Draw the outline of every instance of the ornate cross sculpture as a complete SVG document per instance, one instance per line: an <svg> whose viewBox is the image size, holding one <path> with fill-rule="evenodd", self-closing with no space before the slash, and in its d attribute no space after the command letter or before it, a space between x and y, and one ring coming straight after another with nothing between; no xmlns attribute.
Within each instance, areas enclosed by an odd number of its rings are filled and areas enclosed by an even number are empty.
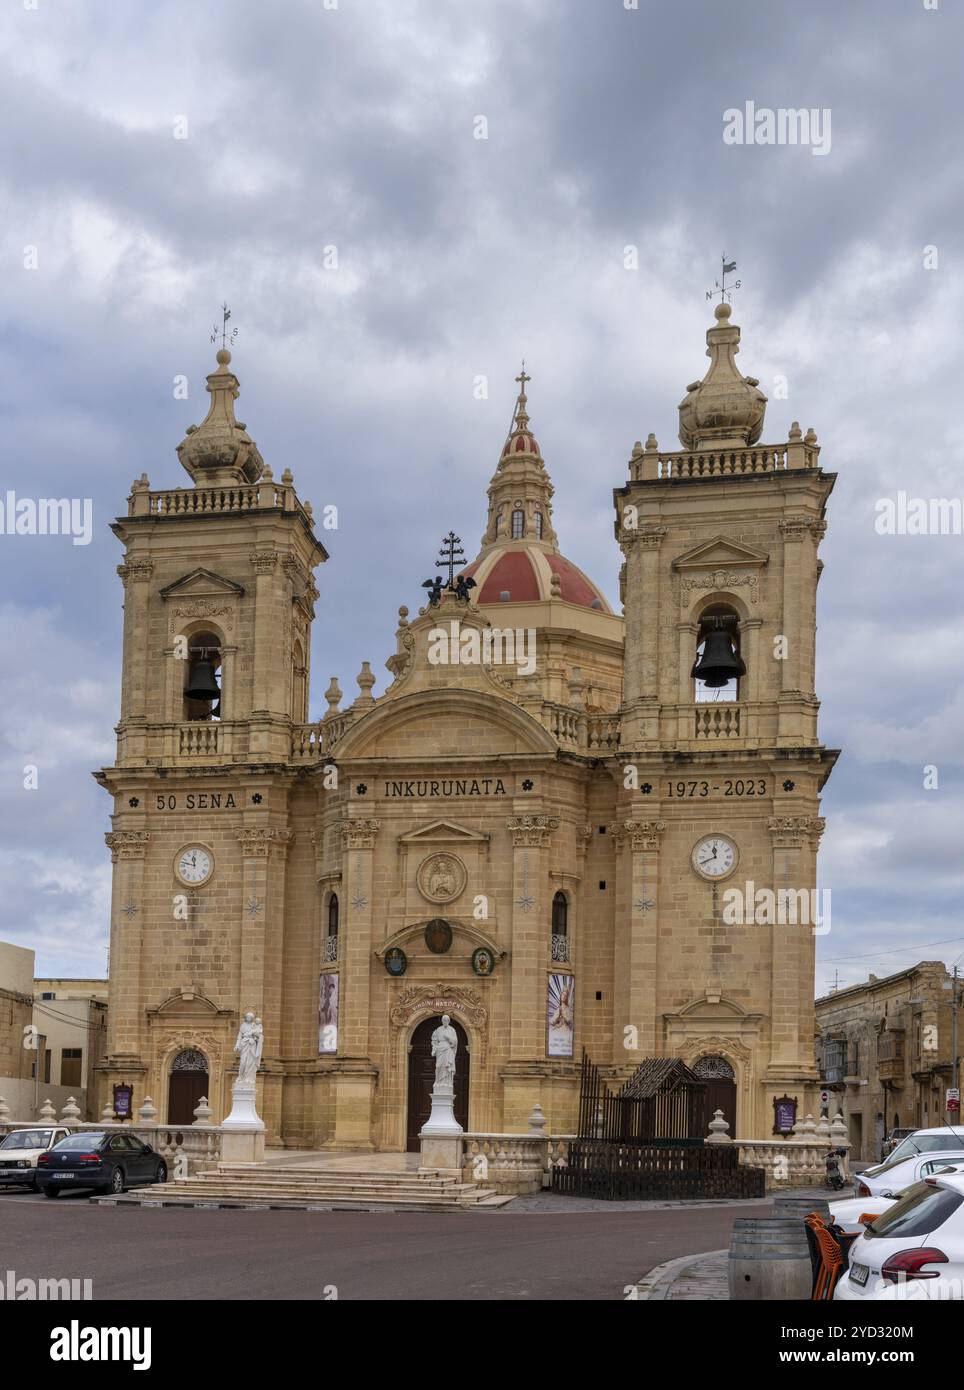
<svg viewBox="0 0 964 1390"><path fill-rule="evenodd" d="M706 292L706 300L713 299L719 292L721 303L725 301L731 302L732 291L741 288L741 283L738 279L730 286L726 287L726 276L737 269L735 261L727 262L724 252L721 261L722 268L721 279L715 282L715 289Z"/></svg>
<svg viewBox="0 0 964 1390"><path fill-rule="evenodd" d="M448 576L447 587L452 588L454 584L454 570L457 564L464 561L465 555L460 543L460 539L451 530L447 537L443 537L443 543L439 553L443 557L435 562L437 568L448 567Z"/></svg>
<svg viewBox="0 0 964 1390"><path fill-rule="evenodd" d="M227 324L231 317L231 312L226 303L222 304L222 324L220 329L215 324L210 340L214 344L220 337L222 350L226 348L227 341L234 341L238 333L237 326L228 333Z"/></svg>

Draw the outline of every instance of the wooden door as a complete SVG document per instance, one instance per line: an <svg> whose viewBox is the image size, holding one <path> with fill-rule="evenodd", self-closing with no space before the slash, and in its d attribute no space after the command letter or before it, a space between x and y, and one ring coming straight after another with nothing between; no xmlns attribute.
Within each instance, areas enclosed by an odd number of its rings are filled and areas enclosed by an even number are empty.
<svg viewBox="0 0 964 1390"><path fill-rule="evenodd" d="M191 1070L172 1072L170 1076L167 1121L168 1125L188 1126L194 1122L194 1111L203 1096L208 1096L209 1077L206 1071Z"/></svg>
<svg viewBox="0 0 964 1390"><path fill-rule="evenodd" d="M721 1110L729 1125L728 1135L732 1139L737 1137L736 1126L736 1085L734 1080L720 1077L705 1078L706 1091L705 1096L707 1127L710 1120L712 1120L717 1109Z"/></svg>
<svg viewBox="0 0 964 1390"><path fill-rule="evenodd" d="M419 1132L431 1113L431 1096L435 1073L435 1060L431 1054L431 1035L441 1024L441 1015L424 1020L414 1031L409 1046L407 1151L416 1152L420 1149ZM468 1129L469 1057L465 1031L455 1019L450 1019L458 1038L454 1087L454 1116L463 1129Z"/></svg>

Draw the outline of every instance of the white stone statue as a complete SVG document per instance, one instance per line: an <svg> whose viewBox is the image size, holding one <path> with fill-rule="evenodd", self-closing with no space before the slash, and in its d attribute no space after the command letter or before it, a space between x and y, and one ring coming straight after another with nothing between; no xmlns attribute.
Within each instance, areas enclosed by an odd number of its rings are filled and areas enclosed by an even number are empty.
<svg viewBox="0 0 964 1390"><path fill-rule="evenodd" d="M263 1027L260 1018L256 1017L253 1012L247 1011L240 1026L234 1049L239 1056L239 1065L237 1081L241 1083L253 1083L262 1057L263 1041Z"/></svg>
<svg viewBox="0 0 964 1390"><path fill-rule="evenodd" d="M445 1089L450 1090L454 1088L455 1061L458 1044L457 1034L452 1026L448 1015L443 1015L441 1025L432 1033L431 1046L432 1055L436 1060L435 1080L433 1090Z"/></svg>

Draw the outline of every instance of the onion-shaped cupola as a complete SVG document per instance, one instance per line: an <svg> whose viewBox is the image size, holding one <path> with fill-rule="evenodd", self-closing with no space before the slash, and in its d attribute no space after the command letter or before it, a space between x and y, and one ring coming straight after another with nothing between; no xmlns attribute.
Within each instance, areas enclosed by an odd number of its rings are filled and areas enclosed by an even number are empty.
<svg viewBox="0 0 964 1390"><path fill-rule="evenodd" d="M207 376L207 389L211 398L209 410L201 426L190 426L185 438L177 448L178 458L197 486L234 483L255 483L262 474L264 464L257 446L246 430L246 426L235 419L234 402L239 394L238 378L230 371L231 353L225 346L217 352L217 370Z"/></svg>
<svg viewBox="0 0 964 1390"><path fill-rule="evenodd" d="M473 599L482 606L556 600L611 614L611 610L602 592L580 569L561 554L552 521L553 487L530 424L527 406L526 384L531 380L523 368L516 380L520 386L511 427L488 491L488 519L479 554L463 573L477 581Z"/></svg>

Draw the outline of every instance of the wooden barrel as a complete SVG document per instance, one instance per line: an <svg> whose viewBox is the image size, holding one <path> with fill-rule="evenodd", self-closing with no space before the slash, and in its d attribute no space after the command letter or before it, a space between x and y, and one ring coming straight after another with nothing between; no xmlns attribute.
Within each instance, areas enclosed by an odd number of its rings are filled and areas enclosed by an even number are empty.
<svg viewBox="0 0 964 1390"><path fill-rule="evenodd" d="M826 1222L830 1220L830 1211L828 1199L822 1197L814 1198L788 1194L776 1196L774 1200L774 1215L778 1215L791 1213L805 1216L816 1211Z"/></svg>
<svg viewBox="0 0 964 1390"><path fill-rule="evenodd" d="M801 1215L741 1218L735 1221L731 1238L728 1266L729 1297L733 1301L776 1300L810 1300L813 1284L813 1272L806 1230Z"/></svg>

